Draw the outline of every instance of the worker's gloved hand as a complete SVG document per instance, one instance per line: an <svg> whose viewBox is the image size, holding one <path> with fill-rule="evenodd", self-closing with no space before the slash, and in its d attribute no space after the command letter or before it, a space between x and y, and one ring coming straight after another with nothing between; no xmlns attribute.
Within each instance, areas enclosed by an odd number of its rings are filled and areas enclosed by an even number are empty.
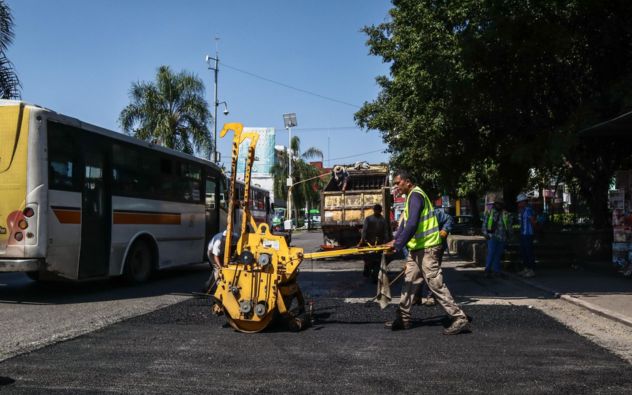
<svg viewBox="0 0 632 395"><path fill-rule="evenodd" d="M438 233L440 233L440 237L444 239L446 239L448 237L448 233L444 230L442 230Z"/></svg>

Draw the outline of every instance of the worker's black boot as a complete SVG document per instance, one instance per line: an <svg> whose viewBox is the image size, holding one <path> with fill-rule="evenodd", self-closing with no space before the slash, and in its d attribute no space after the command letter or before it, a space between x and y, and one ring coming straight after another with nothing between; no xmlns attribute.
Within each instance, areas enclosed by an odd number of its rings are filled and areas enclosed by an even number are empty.
<svg viewBox="0 0 632 395"><path fill-rule="evenodd" d="M372 268L372 270L370 272L370 279L372 283L377 284L378 280L379 272L379 267L377 268Z"/></svg>
<svg viewBox="0 0 632 395"><path fill-rule="evenodd" d="M396 314L397 314L396 318L392 321L388 321L385 323L385 327L394 331L401 330L406 330L412 328L412 323L410 319L411 318L404 318L399 310L398 310Z"/></svg>
<svg viewBox="0 0 632 395"><path fill-rule="evenodd" d="M365 277L369 277L370 275L370 267L369 263L365 260L364 264L363 275Z"/></svg>
<svg viewBox="0 0 632 395"><path fill-rule="evenodd" d="M443 333L446 335L454 335L469 331L470 330L469 317L465 316L466 317L460 317L455 319L449 327L445 329Z"/></svg>

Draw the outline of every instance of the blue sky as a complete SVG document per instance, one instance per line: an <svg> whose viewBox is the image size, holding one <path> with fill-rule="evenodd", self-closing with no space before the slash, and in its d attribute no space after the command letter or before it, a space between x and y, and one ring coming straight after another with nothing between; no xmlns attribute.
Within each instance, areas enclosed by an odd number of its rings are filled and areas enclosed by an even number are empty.
<svg viewBox="0 0 632 395"><path fill-rule="evenodd" d="M287 133L283 128L282 113L296 112L299 125L295 132L301 139L302 148L318 147L335 163L351 163L358 160L387 161L388 155L377 151L386 148L378 132L354 129L353 115L358 108L295 91L229 68L236 68L288 85L358 106L375 98L379 91L374 77L388 73L388 66L379 58L369 55L362 26L384 22L391 4L385 0L204 1L192 0L7 0L14 16L16 37L8 52L21 80L23 99L100 126L119 131L118 118L120 112L129 102L128 92L133 81L153 81L157 67L164 64L176 71L187 70L202 78L207 88L207 101L212 102L212 74L204 61L205 54L215 55L215 36L219 35L220 70L219 81L219 100L228 102L230 114L226 117L218 110L218 124L240 122L247 126L276 127L278 144L287 144ZM218 148L226 160L230 153L229 142L221 138Z"/></svg>

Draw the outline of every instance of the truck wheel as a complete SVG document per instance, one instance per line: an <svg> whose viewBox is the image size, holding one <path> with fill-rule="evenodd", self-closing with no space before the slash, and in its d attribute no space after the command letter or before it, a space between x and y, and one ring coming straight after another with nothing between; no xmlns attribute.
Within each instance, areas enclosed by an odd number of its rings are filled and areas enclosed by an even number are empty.
<svg viewBox="0 0 632 395"><path fill-rule="evenodd" d="M145 241L138 240L132 245L125 262L125 266L124 277L126 281L131 284L140 284L146 282L150 277L153 271L153 257L151 249Z"/></svg>

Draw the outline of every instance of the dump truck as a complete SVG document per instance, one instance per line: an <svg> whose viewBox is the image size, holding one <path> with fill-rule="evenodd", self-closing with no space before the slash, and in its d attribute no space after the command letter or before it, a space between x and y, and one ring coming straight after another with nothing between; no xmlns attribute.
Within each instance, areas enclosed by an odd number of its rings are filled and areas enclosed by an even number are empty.
<svg viewBox="0 0 632 395"><path fill-rule="evenodd" d="M334 169L341 167L346 171L346 186L345 191L341 191L341 182L333 177L321 192L321 222L324 241L322 249L346 248L357 245L361 238L361 233L364 219L373 213L372 208L375 204L381 204L383 208L383 215L390 222L392 198L389 185L389 170L386 164L369 164L365 162L360 162L353 165L337 165Z"/></svg>

